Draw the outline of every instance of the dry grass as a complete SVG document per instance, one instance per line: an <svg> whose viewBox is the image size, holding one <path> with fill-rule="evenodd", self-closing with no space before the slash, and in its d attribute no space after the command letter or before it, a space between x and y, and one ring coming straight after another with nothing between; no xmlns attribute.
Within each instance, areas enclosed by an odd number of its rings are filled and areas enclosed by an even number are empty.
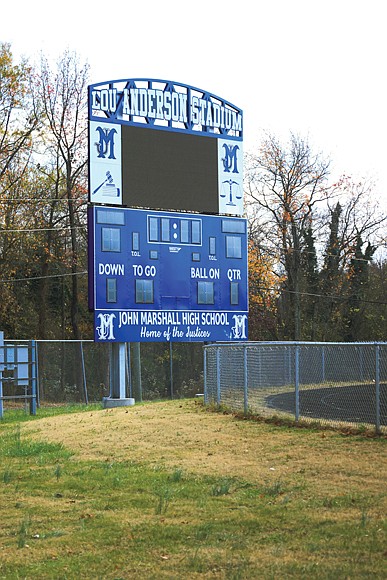
<svg viewBox="0 0 387 580"><path fill-rule="evenodd" d="M367 438L326 430L300 429L239 418L230 414L209 412L196 399L143 404L109 410L95 410L43 418L18 424L15 436L13 424L0 426L3 446L3 464L0 469L0 501L3 505L0 535L0 578L62 578L151 579L210 578L217 579L294 578L298 579L363 578L383 579L387 577L387 498L385 487L387 476L387 438ZM66 449L73 451L73 456L65 455ZM7 444L11 453L4 454Z"/></svg>
<svg viewBox="0 0 387 580"><path fill-rule="evenodd" d="M199 402L189 400L138 405L127 408L110 409L66 416L58 416L22 425L22 431L40 439L61 443L76 453L77 458L82 460L135 461L170 469L178 467L191 474L242 478L250 482L261 482L267 478L275 479L288 478L306 471L311 478L316 474L316 485L322 495L337 494L343 484L343 491L348 492L348 474L352 474L351 485L361 489L367 477L367 486L374 486L382 492L387 478L387 447L374 441L368 443L362 438L346 437L332 430L319 431L278 428L251 421L243 421L229 414L216 414L207 412ZM356 476L360 464L359 481Z"/></svg>

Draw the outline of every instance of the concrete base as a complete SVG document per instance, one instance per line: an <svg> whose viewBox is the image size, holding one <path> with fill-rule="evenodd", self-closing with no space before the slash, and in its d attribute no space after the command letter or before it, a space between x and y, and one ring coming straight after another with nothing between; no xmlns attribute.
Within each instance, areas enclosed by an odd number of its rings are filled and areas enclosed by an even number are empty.
<svg viewBox="0 0 387 580"><path fill-rule="evenodd" d="M117 398L105 397L102 399L103 407L106 408L112 408L121 407L132 406L136 403L134 398Z"/></svg>

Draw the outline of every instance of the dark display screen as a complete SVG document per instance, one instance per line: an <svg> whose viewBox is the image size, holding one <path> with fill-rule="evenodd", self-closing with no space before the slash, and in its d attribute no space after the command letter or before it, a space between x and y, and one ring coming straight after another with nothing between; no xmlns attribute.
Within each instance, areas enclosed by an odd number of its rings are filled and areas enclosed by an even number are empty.
<svg viewBox="0 0 387 580"><path fill-rule="evenodd" d="M218 193L218 166L217 139L197 135L122 125L122 201L124 206L187 211L196 211L210 214L219 212Z"/></svg>

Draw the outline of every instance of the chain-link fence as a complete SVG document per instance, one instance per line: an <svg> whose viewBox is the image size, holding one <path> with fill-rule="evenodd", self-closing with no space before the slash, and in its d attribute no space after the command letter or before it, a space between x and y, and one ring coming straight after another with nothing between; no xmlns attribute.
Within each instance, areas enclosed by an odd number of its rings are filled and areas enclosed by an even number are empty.
<svg viewBox="0 0 387 580"><path fill-rule="evenodd" d="M322 343L257 342L253 343L230 343L206 345L204 349L204 398L206 404L213 403L226 406L237 411L250 412L264 416L278 416L336 426L349 426L359 428L374 428L378 433L387 431L387 343Z"/></svg>
<svg viewBox="0 0 387 580"><path fill-rule="evenodd" d="M102 398L110 396L112 383L111 344L88 341L27 341L14 340L5 342L7 351L10 352L10 344L15 345L16 353L18 346L25 345L29 350L32 342L36 348L37 406L43 405L102 402ZM134 397L136 401L169 398L193 397L197 392L203 392L203 345L198 343L127 343L126 348L127 397ZM0 403L5 408L18 405L18 400L25 399L26 389L24 383L18 379L18 365L7 365L8 371L2 370L0 353Z"/></svg>
<svg viewBox="0 0 387 580"><path fill-rule="evenodd" d="M251 343L216 343L204 346L203 358L203 343L155 343L127 344L127 396L139 401L169 398L192 397L199 393L204 393L205 402L224 405L236 411L251 412L265 416L278 416L338 426L372 427L378 432L387 432L387 343L325 343L255 342ZM111 393L111 344L88 341L34 341L37 347L36 357L37 377L37 404L81 403L100 402ZM7 381L7 372L2 373L4 406L11 404L13 394L23 394L25 390L15 391L15 381Z"/></svg>

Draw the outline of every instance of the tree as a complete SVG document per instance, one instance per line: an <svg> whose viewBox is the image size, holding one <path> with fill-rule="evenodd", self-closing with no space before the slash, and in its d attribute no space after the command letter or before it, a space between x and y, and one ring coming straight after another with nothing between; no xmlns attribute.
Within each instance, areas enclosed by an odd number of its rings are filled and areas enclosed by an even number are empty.
<svg viewBox="0 0 387 580"><path fill-rule="evenodd" d="M33 70L24 59L19 65L14 63L10 45L5 43L0 43L0 267L2 282L2 298L0 310L0 327L12 336L33 326L35 318L29 304L24 303L27 289L15 281L20 274L23 279L26 275L25 260L25 234L19 230L26 228L24 197L28 197L26 193L29 171L32 164L32 155L34 140L41 125L40 107L31 97L30 89Z"/></svg>
<svg viewBox="0 0 387 580"><path fill-rule="evenodd" d="M369 265L376 250L376 247L372 246L369 240L363 251L363 240L359 234L356 239L354 254L351 259L348 278L349 286L349 296L345 318L346 333L344 337L345 341L352 341L364 339L362 332L364 328L363 321L366 308L366 299L369 282Z"/></svg>
<svg viewBox="0 0 387 580"><path fill-rule="evenodd" d="M322 340L332 339L338 340L341 332L337 325L341 301L338 302L337 298L342 290L344 265L342 262L342 245L343 245L339 231L340 225L340 220L343 210L340 202L337 202L333 209L329 209L329 220L328 224L329 232L329 237L326 245L323 266L320 275L320 286L322 295L327 297L320 303L321 337ZM339 334L331 334L332 331Z"/></svg>
<svg viewBox="0 0 387 580"><path fill-rule="evenodd" d="M247 180L249 205L257 204L268 217L267 222L266 240L279 252L286 277L284 282L285 300L285 332L287 337L299 340L301 336L301 307L300 296L302 276L301 253L305 243L304 233L311 223L310 219L314 206L326 198L326 184L329 173L329 163L319 154L313 153L308 142L291 133L289 144L284 146L275 137L270 135L264 139L258 153L247 157Z"/></svg>
<svg viewBox="0 0 387 580"><path fill-rule="evenodd" d="M52 71L46 58L42 56L36 96L42 102L46 121L46 155L51 154L52 172L55 176L54 189L58 197L64 197L67 203L66 220L70 234L71 303L70 308L70 315L73 339L81 339L79 324L79 285L78 281L80 254L80 243L79 230L81 226L85 226L85 214L83 210L87 200L87 103L88 65L80 66L77 56L67 50L58 61L56 71Z"/></svg>
<svg viewBox="0 0 387 580"><path fill-rule="evenodd" d="M282 282L282 278L275 273L275 261L269 254L263 253L258 244L253 240L249 241L248 256L249 292L249 336L250 340L274 340L278 339L277 316L278 299Z"/></svg>
<svg viewBox="0 0 387 580"><path fill-rule="evenodd" d="M320 288L320 279L318 265L317 253L315 243L315 239L311 222L303 232L303 248L301 252L301 264L304 277L304 283L303 287L304 295L304 337L314 341L317 333L318 315L318 295Z"/></svg>
<svg viewBox="0 0 387 580"><path fill-rule="evenodd" d="M375 195L374 184L368 181L354 181L346 175L333 186L340 200L330 207L329 199L326 223L329 233L326 243L323 266L321 272L321 292L326 297L320 304L320 319L322 326L321 340L363 340L363 323L368 307L365 301L369 270L369 265L376 250L382 244L383 227L387 218L380 209Z"/></svg>
<svg viewBox="0 0 387 580"><path fill-rule="evenodd" d="M0 43L0 191L3 196L20 179L27 169L31 153L33 133L40 127L39 105L30 96L31 69L25 60L19 65L14 64L10 45L6 43Z"/></svg>

